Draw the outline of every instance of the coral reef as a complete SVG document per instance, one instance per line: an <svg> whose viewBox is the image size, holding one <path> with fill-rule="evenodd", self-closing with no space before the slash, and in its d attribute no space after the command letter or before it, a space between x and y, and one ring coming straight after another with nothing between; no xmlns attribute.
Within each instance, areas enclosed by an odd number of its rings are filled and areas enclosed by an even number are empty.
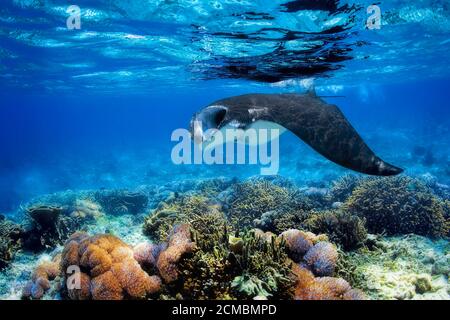
<svg viewBox="0 0 450 320"><path fill-rule="evenodd" d="M420 181L407 177L395 177L391 178L386 178L370 179L361 183L354 191L345 204L344 210L348 210L351 214L358 215L365 218L367 230L371 233L385 233L389 235L393 235L413 233L431 237L441 237L447 235L448 231L448 223L445 219L444 205L442 201L432 194Z"/></svg>
<svg viewBox="0 0 450 320"><path fill-rule="evenodd" d="M291 258L296 262L300 262L303 257L314 245L315 235L311 233L306 233L302 231L294 229L290 229L282 233L280 236L285 242L287 248Z"/></svg>
<svg viewBox="0 0 450 320"><path fill-rule="evenodd" d="M288 230L302 227L304 223L308 218L310 216L309 203L305 201L305 206L291 209L288 211L275 210L263 213L260 218L254 220L254 226L263 230L272 232L278 234Z"/></svg>
<svg viewBox="0 0 450 320"><path fill-rule="evenodd" d="M244 246L241 253L233 256L237 262L237 276L232 280L232 285L238 298L249 298L262 297L278 299L289 298L292 294L292 289L295 282L291 270L291 262L286 255L283 241L277 241L276 236L267 233L262 236L252 230L243 237Z"/></svg>
<svg viewBox="0 0 450 320"><path fill-rule="evenodd" d="M102 207L97 203L91 200L87 199L76 199L75 204L70 215L71 217L82 220L87 221L95 221L103 215Z"/></svg>
<svg viewBox="0 0 450 320"><path fill-rule="evenodd" d="M296 278L296 283L294 291L294 299L299 300L362 300L366 299L365 293L357 289L352 289L349 283L342 278L328 277L317 277L309 270L302 266L297 264L293 264L292 271Z"/></svg>
<svg viewBox="0 0 450 320"><path fill-rule="evenodd" d="M198 216L191 221L191 231L196 245L196 249L190 257L181 261L179 266L183 277L183 282L179 291L184 298L193 299L230 299L232 295L230 291L230 283L233 278L232 269L232 265L229 260L232 250L241 251L243 246L241 238L230 235L227 226L226 220L217 213Z"/></svg>
<svg viewBox="0 0 450 320"><path fill-rule="evenodd" d="M312 208L312 203L306 194L295 188L282 186L276 184L267 180L258 179L255 179L235 184L232 188L231 196L227 199L224 207L231 224L236 228L241 229L256 227L279 233L293 227L297 222L294 217L298 217L302 221L306 211Z"/></svg>
<svg viewBox="0 0 450 320"><path fill-rule="evenodd" d="M166 202L161 203L156 210L149 215L145 220L143 228L144 234L156 241L166 241L168 236L174 225L179 224L188 223L199 216L217 212L218 210L217 206L211 205L210 200L204 196L194 195L183 195L170 199Z"/></svg>
<svg viewBox="0 0 450 320"><path fill-rule="evenodd" d="M45 261L37 266L37 267L33 272L31 278L27 283L23 289L22 294L22 298L29 299L43 299L45 292L51 288L51 282L61 275L60 266L61 255L57 255L50 261Z"/></svg>
<svg viewBox="0 0 450 320"><path fill-rule="evenodd" d="M214 179L210 179L201 181L198 185L196 189L200 192L200 194L205 196L208 197L215 197L217 196L238 181L235 179L216 178Z"/></svg>
<svg viewBox="0 0 450 320"><path fill-rule="evenodd" d="M195 248L195 243L192 242L191 238L190 225L184 224L175 227L169 236L167 248L160 253L157 262L157 268L162 278L166 283L170 283L176 281L180 275L180 271L177 264L183 257L185 255L193 252Z"/></svg>
<svg viewBox="0 0 450 320"><path fill-rule="evenodd" d="M249 179L244 182L228 179L212 179L201 182L195 179L172 184L141 187L139 193L150 197L152 212L143 220L142 210L122 202L122 191L90 191L49 196L46 205L36 204L28 207L26 224L22 227L0 218L0 266L10 264L0 275L0 296L30 299L69 299L76 300L99 299L243 299L356 300L368 298L377 299L449 299L450 258L447 240L434 241L419 236L385 237L382 233L392 234L410 232L439 236L449 235L450 201L433 194L431 184L407 177L388 178L362 178L345 175L328 190L325 183L310 182L314 187L298 188L289 181L278 177ZM100 205L99 195L105 195L104 203ZM30 252L50 248L54 251ZM65 242L63 252L57 245ZM14 279L10 289L4 287ZM162 200L157 206L156 199Z"/></svg>
<svg viewBox="0 0 450 320"><path fill-rule="evenodd" d="M161 291L161 279L157 276L149 276L134 258L134 253L131 247L112 235L96 235L91 237L84 233L75 233L69 238L64 247L61 260L61 269L64 273L67 295L68 299L83 300L87 299L100 300L141 299Z"/></svg>
<svg viewBox="0 0 450 320"><path fill-rule="evenodd" d="M27 250L36 251L40 251L48 248L52 248L59 244L62 244L71 234L79 229L81 222L77 217L72 217L64 215L62 207L58 207L43 205L37 205L26 208L26 212L29 218L25 229L24 246Z"/></svg>
<svg viewBox="0 0 450 320"><path fill-rule="evenodd" d="M364 248L347 254L346 260L356 269L351 273L358 275L358 285L371 299L396 300L424 299L445 300L450 300L450 286L448 279L450 272L450 255L447 240L432 240L416 235L408 235L396 237L383 238L379 237L373 240L374 244L370 251Z"/></svg>
<svg viewBox="0 0 450 320"><path fill-rule="evenodd" d="M125 190L103 190L95 193L94 197L96 201L100 204L105 212L109 214L137 214L142 212L146 207L148 203L148 197L144 193L138 192L132 192Z"/></svg>
<svg viewBox="0 0 450 320"><path fill-rule="evenodd" d="M367 237L367 232L365 226L365 220L355 215L351 215L349 212L338 210L329 210L331 211L319 212L313 212L303 224L304 228L314 233L322 233L327 235L330 241L340 246L345 250L353 250L359 248L365 241Z"/></svg>
<svg viewBox="0 0 450 320"><path fill-rule="evenodd" d="M166 243L160 244L155 244L147 242L142 242L133 247L134 258L141 266L144 270L155 271L157 267L158 258L161 252L166 249L167 245Z"/></svg>
<svg viewBox="0 0 450 320"><path fill-rule="evenodd" d="M23 237L23 229L18 225L10 221L6 220L4 216L0 216L0 270L6 267L12 261L14 257L16 252L22 247Z"/></svg>
<svg viewBox="0 0 450 320"><path fill-rule="evenodd" d="M289 200L289 193L288 189L276 185L264 180L258 180L254 181L247 181L233 185L233 196L230 202L227 212L229 219L233 226L241 228L249 228L253 227L255 219L259 219L263 213L274 210L280 210L283 205Z"/></svg>
<svg viewBox="0 0 450 320"><path fill-rule="evenodd" d="M346 201L353 191L363 180L361 177L352 174L348 174L343 176L339 179L333 182L331 188L330 192L328 196L330 202L335 203L339 202L342 203ZM370 179L369 177L365 179Z"/></svg>
<svg viewBox="0 0 450 320"><path fill-rule="evenodd" d="M314 273L319 276L330 276L334 274L335 269L338 257L337 249L329 242L321 241L316 244L311 248L307 252L304 257L305 262Z"/></svg>

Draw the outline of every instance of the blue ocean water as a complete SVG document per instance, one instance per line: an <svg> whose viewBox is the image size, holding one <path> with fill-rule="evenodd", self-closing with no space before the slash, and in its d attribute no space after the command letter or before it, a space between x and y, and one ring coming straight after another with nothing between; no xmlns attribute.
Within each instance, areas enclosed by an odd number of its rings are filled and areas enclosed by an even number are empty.
<svg viewBox="0 0 450 320"><path fill-rule="evenodd" d="M443 184L450 184L450 105L450 5L448 1L377 1L382 13L380 29L370 30L366 25L370 1L187 1L75 1L81 10L80 29L67 29L67 1L14 0L1 2L0 13L0 213L13 213L23 204L40 195L71 189L134 188L146 184L161 184L172 181L223 176L248 176L260 173L258 166L175 166L171 160L171 133L178 128L188 128L192 114L215 100L244 93L261 93L304 92L311 82L325 100L338 105L367 142L384 159L402 167L411 175L431 175ZM348 171L320 157L292 134L286 133L281 140L281 165L279 174L291 178L300 185L323 186Z"/></svg>

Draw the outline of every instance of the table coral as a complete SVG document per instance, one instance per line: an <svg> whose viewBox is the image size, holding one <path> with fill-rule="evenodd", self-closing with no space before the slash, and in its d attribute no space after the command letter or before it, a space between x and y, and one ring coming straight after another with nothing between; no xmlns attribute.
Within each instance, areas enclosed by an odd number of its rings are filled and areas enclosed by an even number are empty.
<svg viewBox="0 0 450 320"><path fill-rule="evenodd" d="M149 276L141 267L134 257L134 253L131 247L126 244L118 238L112 235L96 235L91 237L83 233L75 233L66 243L62 254L61 267L65 274L69 271L68 267L74 266L78 267L80 272L74 276L80 276L80 283L81 287L75 288L66 287L69 299L78 299L109 300L134 299L141 299L158 292L161 287L161 282L158 276ZM66 276L66 280L74 275L69 272Z"/></svg>
<svg viewBox="0 0 450 320"><path fill-rule="evenodd" d="M29 250L37 252L46 249L53 248L59 244L61 244L74 232L80 227L80 220L75 217L66 216L64 213L64 208L55 206L43 205L34 205L27 208L26 211L28 217L27 226L25 229L24 243L24 247Z"/></svg>

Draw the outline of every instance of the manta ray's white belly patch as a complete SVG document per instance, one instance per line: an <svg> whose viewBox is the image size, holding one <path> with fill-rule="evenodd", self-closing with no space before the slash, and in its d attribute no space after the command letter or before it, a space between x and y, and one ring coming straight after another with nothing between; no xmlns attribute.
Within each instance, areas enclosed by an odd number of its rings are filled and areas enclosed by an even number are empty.
<svg viewBox="0 0 450 320"><path fill-rule="evenodd" d="M227 143L232 143L243 144L254 147L259 145L263 145L279 138L287 130L283 127L277 124L272 122L259 120L252 123L244 129L236 129L240 125L233 121L215 132L211 137L209 141L205 141L203 145L203 149L206 150L217 147ZM260 130L265 130L267 139L260 139L262 136Z"/></svg>

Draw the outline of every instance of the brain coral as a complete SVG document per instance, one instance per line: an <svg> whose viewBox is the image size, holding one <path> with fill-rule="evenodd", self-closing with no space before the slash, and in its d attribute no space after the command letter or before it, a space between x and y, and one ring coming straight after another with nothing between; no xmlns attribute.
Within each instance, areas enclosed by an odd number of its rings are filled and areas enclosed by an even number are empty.
<svg viewBox="0 0 450 320"><path fill-rule="evenodd" d="M448 223L445 219L445 211L443 202L429 191L420 181L407 177L392 177L386 178L370 179L362 183L357 187L344 205L344 209L351 213L365 218L368 231L372 233L381 233L385 232L389 235L414 233L420 235L432 237L440 237L445 236L448 232Z"/></svg>
<svg viewBox="0 0 450 320"><path fill-rule="evenodd" d="M80 287L70 288L66 280L68 298L73 299L114 300L119 300L128 298L133 299L144 298L159 291L161 286L161 282L158 276L149 276L141 267L134 257L134 253L131 247L112 235L96 235L91 237L84 233L74 233L66 243L62 255L61 264L61 268L65 273L69 271L68 267L75 266L81 271L74 276L79 276ZM70 282L72 275L70 273L65 275Z"/></svg>
<svg viewBox="0 0 450 320"><path fill-rule="evenodd" d="M196 246L191 240L191 236L190 227L188 224L184 224L175 227L169 236L168 247L163 251L160 254L157 261L157 267L161 276L165 281L166 283L170 283L176 281L179 276L178 263L182 257L186 254L193 252Z"/></svg>

